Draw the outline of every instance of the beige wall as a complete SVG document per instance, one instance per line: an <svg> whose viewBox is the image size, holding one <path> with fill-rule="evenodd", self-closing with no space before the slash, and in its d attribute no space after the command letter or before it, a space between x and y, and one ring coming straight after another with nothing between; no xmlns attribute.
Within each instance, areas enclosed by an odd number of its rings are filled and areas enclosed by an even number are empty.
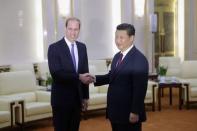
<svg viewBox="0 0 197 131"><path fill-rule="evenodd" d="M185 59L188 60L197 60L197 1L195 0L185 0Z"/></svg>
<svg viewBox="0 0 197 131"><path fill-rule="evenodd" d="M39 1L39 5L41 5L41 1L37 0L29 0L31 1L23 0L0 0L0 19L1 17L0 24L0 65L4 65L21 62L33 62L38 61L43 59L38 56L38 47L43 45L43 41L42 40L38 41L38 34L41 34L42 29L37 29L38 25L42 24L42 19L41 21L37 18L41 17L42 13L41 11L38 15L37 11L38 3Z"/></svg>
<svg viewBox="0 0 197 131"><path fill-rule="evenodd" d="M38 60L36 52L36 44L35 39L36 35L35 28L35 20L37 19L34 13L36 12L33 1L19 0L1 0L0 2L1 18L5 18L2 16L9 16L8 19L0 20L7 26L0 25L2 27L0 33L0 64L8 64L27 61L30 62L34 62ZM115 39L113 37L114 31L112 31L112 19L111 4L114 0L73 0L74 5L73 10L73 14L81 19L82 23L82 28L79 40L84 41L87 45L89 59L99 59L112 58L115 53L112 48L115 43L111 40ZM134 14L134 5L133 1L121 0L121 21L130 23L135 25L136 30L135 45L143 52L148 59L151 67L152 59L152 51L153 53L152 44L152 35L149 24L150 15L153 11L153 0L149 0L146 4L145 9L145 15L141 18L136 17ZM48 46L55 41L61 39L64 35L64 20L58 14L56 3L57 0L42 0L43 8L43 15L43 24L43 42L39 43L44 45L44 54L46 60L47 54ZM24 27L20 28L18 27L18 23L20 20L16 14L20 15L20 10L24 11Z"/></svg>

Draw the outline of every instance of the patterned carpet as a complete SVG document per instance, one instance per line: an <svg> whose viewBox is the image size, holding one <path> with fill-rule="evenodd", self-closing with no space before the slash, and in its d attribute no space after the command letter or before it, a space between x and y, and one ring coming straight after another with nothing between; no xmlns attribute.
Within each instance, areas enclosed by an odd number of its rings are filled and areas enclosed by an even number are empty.
<svg viewBox="0 0 197 131"><path fill-rule="evenodd" d="M169 105L169 101L167 93L165 93L163 98L162 99L162 110L160 111L157 110L154 112L151 111L151 108L147 107L147 120L143 125L143 131L197 131L197 105L192 106L191 109L187 110L184 106L182 110L178 110L178 96L176 92L177 91L173 92L173 105ZM101 111L97 112L94 112L90 114L89 113L87 117L88 119L86 120L82 120L81 123L80 127L80 131L111 131L110 123L109 122L105 117L105 111ZM31 123L28 123L24 129L26 131L53 131L53 128L51 119L47 119L49 120L44 120ZM13 131L18 131L21 129L17 127L14 128ZM10 129L6 129L5 131L10 131Z"/></svg>

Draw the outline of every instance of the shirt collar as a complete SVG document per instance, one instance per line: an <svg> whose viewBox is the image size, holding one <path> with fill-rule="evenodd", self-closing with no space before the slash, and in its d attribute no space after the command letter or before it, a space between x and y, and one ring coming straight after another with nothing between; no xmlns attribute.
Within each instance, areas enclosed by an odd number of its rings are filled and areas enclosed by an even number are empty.
<svg viewBox="0 0 197 131"><path fill-rule="evenodd" d="M72 44L65 36L64 39L65 41L69 47L70 48L71 48L71 44ZM77 42L73 42L74 46L76 43Z"/></svg>
<svg viewBox="0 0 197 131"><path fill-rule="evenodd" d="M121 52L123 55L123 57L126 56L127 53L132 49L134 45L132 44L128 49L122 52L121 50Z"/></svg>

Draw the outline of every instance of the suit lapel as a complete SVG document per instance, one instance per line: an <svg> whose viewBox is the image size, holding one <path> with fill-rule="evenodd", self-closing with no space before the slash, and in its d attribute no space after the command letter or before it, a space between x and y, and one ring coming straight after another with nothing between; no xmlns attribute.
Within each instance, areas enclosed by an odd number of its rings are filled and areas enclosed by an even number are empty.
<svg viewBox="0 0 197 131"><path fill-rule="evenodd" d="M113 65L112 70L113 68L111 75L111 81L120 73L123 68L124 70L124 67L128 64L129 60L132 60L130 58L135 51L136 50L135 45L127 54L124 58L121 63L117 68L116 65L118 58L118 54L115 59L114 57L114 62L112 63Z"/></svg>
<svg viewBox="0 0 197 131"><path fill-rule="evenodd" d="M114 56L111 66L112 73L116 68L116 64L118 60L120 52L119 52Z"/></svg>
<svg viewBox="0 0 197 131"><path fill-rule="evenodd" d="M64 39L65 38L62 39L60 45L61 43L61 48L60 49L62 50L62 54L65 54L63 55L67 57L63 57L63 59L67 59L68 57L69 61L69 64L72 65L73 70L75 70L74 65L72 61L72 57L70 53L70 50L67 44Z"/></svg>

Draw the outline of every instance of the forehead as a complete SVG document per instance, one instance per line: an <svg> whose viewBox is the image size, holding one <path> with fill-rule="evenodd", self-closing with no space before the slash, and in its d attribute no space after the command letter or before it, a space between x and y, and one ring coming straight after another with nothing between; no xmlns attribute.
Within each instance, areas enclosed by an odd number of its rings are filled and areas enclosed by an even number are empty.
<svg viewBox="0 0 197 131"><path fill-rule="evenodd" d="M116 30L116 34L115 32L116 35L124 36L128 36L127 31L125 30Z"/></svg>
<svg viewBox="0 0 197 131"><path fill-rule="evenodd" d="M79 27L79 22L76 20L69 20L67 26L68 27L73 26L77 27L75 26Z"/></svg>

